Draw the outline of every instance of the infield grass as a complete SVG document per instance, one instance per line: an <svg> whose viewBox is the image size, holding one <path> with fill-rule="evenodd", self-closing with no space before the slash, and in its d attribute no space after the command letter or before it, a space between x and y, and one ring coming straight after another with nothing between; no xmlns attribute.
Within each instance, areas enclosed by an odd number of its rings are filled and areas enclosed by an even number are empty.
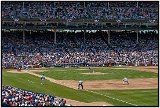
<svg viewBox="0 0 160 108"><path fill-rule="evenodd" d="M92 70L90 70L87 68L77 68L79 69L71 68L56 68L48 69L48 71L36 73L39 74L45 74L45 76L60 80L101 80L118 79L123 79L125 77L130 78L128 79L135 78L156 78L158 77L158 73L148 72L140 71L136 70L122 69L114 69L108 68L104 67L106 68L92 68ZM107 74L99 75L94 75L80 74L83 73L87 73L92 72L93 69L96 72L100 72L105 73Z"/></svg>

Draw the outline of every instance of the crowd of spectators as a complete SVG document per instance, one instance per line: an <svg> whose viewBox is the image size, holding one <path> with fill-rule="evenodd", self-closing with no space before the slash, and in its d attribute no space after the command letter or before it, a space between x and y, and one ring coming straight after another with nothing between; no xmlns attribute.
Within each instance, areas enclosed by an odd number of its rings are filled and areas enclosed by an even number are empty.
<svg viewBox="0 0 160 108"><path fill-rule="evenodd" d="M106 31L89 32L83 33L85 32L57 32L56 44L54 41L54 32L26 32L26 36L25 43L23 43L22 32L2 32L2 66L7 68L8 67L18 67L19 65L23 66L32 65L32 66L45 64L49 66L52 66L56 64L84 64L84 63L92 65L93 64L104 65L107 63L112 63L119 64L124 63L127 65L131 64L134 65L158 65L158 35L155 31L145 32L139 32L138 37L138 44L137 41L137 36L136 32L126 31L119 32L111 31L110 34L110 45L108 42L108 35Z"/></svg>
<svg viewBox="0 0 160 108"><path fill-rule="evenodd" d="M158 20L158 2L130 2L126 1L124 2L2 2L2 18L8 18L15 19L26 18L28 19L37 18L41 20L54 19L63 19L67 20L78 19L95 19L93 20L110 19L120 20L127 19L134 19L139 20L143 19L148 20Z"/></svg>
<svg viewBox="0 0 160 108"><path fill-rule="evenodd" d="M65 106L66 102L66 100L62 98L55 99L55 97L40 93L34 93L34 92L22 89L10 86L6 86L2 85L2 101L1 101L3 106L31 106L35 107L36 106L40 107L47 106Z"/></svg>
<svg viewBox="0 0 160 108"><path fill-rule="evenodd" d="M135 66L142 65L142 64L146 66L149 65L158 65L158 34L153 32L148 32L146 33L142 32L138 34L138 45L137 43L136 32L131 33L119 32L121 33L116 33L117 35L114 34L111 39L111 44L115 46L114 50L117 52L119 52L114 55L116 57L115 60L115 62L125 62L134 64ZM119 60L116 60L117 59Z"/></svg>

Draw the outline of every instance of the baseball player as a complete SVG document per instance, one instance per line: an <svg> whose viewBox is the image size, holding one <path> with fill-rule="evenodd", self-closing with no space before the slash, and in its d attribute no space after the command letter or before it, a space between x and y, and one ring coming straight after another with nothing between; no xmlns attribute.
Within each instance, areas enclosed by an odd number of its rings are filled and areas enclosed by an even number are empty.
<svg viewBox="0 0 160 108"><path fill-rule="evenodd" d="M43 84L45 79L44 73L41 77L41 84Z"/></svg>
<svg viewBox="0 0 160 108"><path fill-rule="evenodd" d="M88 69L91 70L90 66L86 65L90 68Z"/></svg>
<svg viewBox="0 0 160 108"><path fill-rule="evenodd" d="M21 67L18 65L17 71L21 71Z"/></svg>
<svg viewBox="0 0 160 108"><path fill-rule="evenodd" d="M27 63L27 71L29 71L29 67Z"/></svg>
<svg viewBox="0 0 160 108"><path fill-rule="evenodd" d="M78 85L78 89L80 89L80 85L81 86L83 90L83 82L84 81L80 80Z"/></svg>
<svg viewBox="0 0 160 108"><path fill-rule="evenodd" d="M92 68L89 66L89 70L93 72L94 74L94 69L90 69Z"/></svg>
<svg viewBox="0 0 160 108"><path fill-rule="evenodd" d="M25 67L26 71L29 71L29 68L28 63Z"/></svg>
<svg viewBox="0 0 160 108"><path fill-rule="evenodd" d="M128 80L129 79L125 78L121 81L123 81L123 85L126 84L130 85L129 84Z"/></svg>
<svg viewBox="0 0 160 108"><path fill-rule="evenodd" d="M28 72L29 70L29 66L27 62L26 69Z"/></svg>

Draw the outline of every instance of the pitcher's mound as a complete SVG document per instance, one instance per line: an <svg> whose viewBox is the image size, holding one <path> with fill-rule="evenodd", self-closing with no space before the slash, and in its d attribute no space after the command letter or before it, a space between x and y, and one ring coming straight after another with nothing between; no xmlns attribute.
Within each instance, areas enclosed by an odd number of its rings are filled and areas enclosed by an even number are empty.
<svg viewBox="0 0 160 108"><path fill-rule="evenodd" d="M107 73L97 72L90 72L88 73L81 73L81 74L94 75L103 75Z"/></svg>

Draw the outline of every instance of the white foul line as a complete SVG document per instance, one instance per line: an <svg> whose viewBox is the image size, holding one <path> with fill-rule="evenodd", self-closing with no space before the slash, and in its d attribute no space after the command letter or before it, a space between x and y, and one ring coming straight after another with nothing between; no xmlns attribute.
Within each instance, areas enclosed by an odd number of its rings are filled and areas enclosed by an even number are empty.
<svg viewBox="0 0 160 108"><path fill-rule="evenodd" d="M85 90L89 92L90 92L104 96L108 98L110 98L114 100L120 101L131 105L138 106L138 105L125 101L117 98L112 98L114 97L109 96L96 92L89 90Z"/></svg>

